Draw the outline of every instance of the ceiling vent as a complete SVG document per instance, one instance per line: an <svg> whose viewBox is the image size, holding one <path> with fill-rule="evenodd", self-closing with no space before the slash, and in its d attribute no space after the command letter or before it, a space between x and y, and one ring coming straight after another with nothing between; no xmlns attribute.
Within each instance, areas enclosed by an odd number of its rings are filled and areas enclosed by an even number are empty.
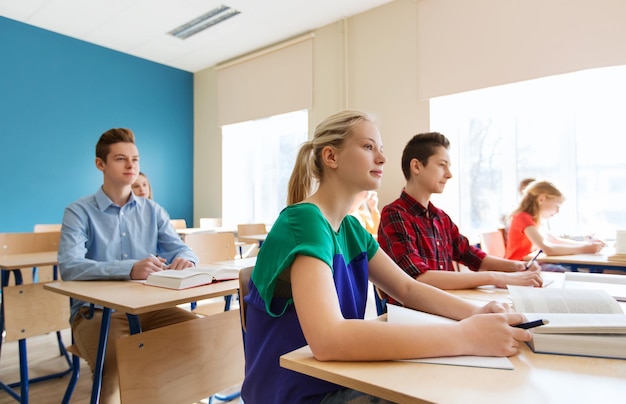
<svg viewBox="0 0 626 404"><path fill-rule="evenodd" d="M168 34L181 39L185 39L219 23L224 21L240 13L241 12L224 5L220 5L206 13L172 30Z"/></svg>

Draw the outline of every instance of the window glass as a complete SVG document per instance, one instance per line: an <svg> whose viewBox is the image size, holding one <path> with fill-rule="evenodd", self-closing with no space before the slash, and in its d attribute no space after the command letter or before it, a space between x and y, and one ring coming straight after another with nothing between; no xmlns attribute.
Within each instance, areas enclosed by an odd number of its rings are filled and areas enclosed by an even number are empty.
<svg viewBox="0 0 626 404"><path fill-rule="evenodd" d="M520 196L517 190L520 180L529 177L552 181L567 197L559 213L550 220L549 227L557 234L576 236L593 234L606 238L614 238L616 229L626 229L626 160L621 146L626 135L626 119L621 111L626 110L626 65L550 77L443 97L431 100L431 130L444 133L451 141L452 168L454 177L443 194L433 198L433 202L449 212L464 233L474 240L481 231L503 226L503 219L517 206Z"/></svg>
<svg viewBox="0 0 626 404"><path fill-rule="evenodd" d="M232 226L242 223L261 223L272 224L286 204L288 181L292 171L299 146L307 140L308 126L308 110L304 110L261 119L222 126L222 171L223 175L222 206L222 222L224 226Z"/></svg>

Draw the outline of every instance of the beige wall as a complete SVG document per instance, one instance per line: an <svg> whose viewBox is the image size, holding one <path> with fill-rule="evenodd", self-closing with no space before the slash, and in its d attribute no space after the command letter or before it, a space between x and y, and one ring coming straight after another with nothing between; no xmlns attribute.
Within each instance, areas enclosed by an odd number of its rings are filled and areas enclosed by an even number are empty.
<svg viewBox="0 0 626 404"><path fill-rule="evenodd" d="M429 130L428 99L432 97L595 67L626 64L626 1L616 0L410 0L396 1L316 30L313 47L313 107L309 113L311 129L324 117L342 108L360 109L375 114L381 131L388 160L382 186L379 191L381 206L396 198L404 182L400 168L400 156L403 146L413 134ZM216 90L214 69L210 68L195 74L195 120L194 211L195 223L202 216L214 217L221 216L221 138L216 122L217 107L214 95Z"/></svg>

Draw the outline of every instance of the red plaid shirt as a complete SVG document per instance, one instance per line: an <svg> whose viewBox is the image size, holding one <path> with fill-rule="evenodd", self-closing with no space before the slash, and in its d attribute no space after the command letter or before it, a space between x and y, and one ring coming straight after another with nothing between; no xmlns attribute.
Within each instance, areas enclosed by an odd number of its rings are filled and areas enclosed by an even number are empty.
<svg viewBox="0 0 626 404"><path fill-rule="evenodd" d="M381 219L378 234L378 241L383 250L406 272L414 278L429 270L439 270L454 271L453 261L458 261L474 271L478 270L486 253L470 244L468 239L459 233L459 229L445 212L437 208L429 201L428 210L403 190L400 198L383 208L381 214Z"/></svg>

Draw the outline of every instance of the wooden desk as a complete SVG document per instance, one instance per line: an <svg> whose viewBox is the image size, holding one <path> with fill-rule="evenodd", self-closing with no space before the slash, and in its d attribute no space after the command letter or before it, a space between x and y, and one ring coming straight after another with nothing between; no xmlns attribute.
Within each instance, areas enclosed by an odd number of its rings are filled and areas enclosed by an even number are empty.
<svg viewBox="0 0 626 404"><path fill-rule="evenodd" d="M541 263L545 263L562 264L571 266L578 270L578 268L589 268L590 272L602 272L602 269L606 269L608 268L626 272L626 262L622 261L614 261L607 259L611 254L604 250L600 253L594 254L580 254L557 256L541 256L536 260Z"/></svg>
<svg viewBox="0 0 626 404"><path fill-rule="evenodd" d="M238 290L238 280L233 280L182 290L176 290L147 286L143 282L135 281L70 281L49 283L44 286L45 289L94 304L103 307L102 321L98 356L94 370L91 403L98 403L100 393L102 374L110 321L111 309L135 315L179 305L185 303L222 296L235 294Z"/></svg>
<svg viewBox="0 0 626 404"><path fill-rule="evenodd" d="M248 258L244 258L231 260L221 261L215 262L214 264L220 265L228 268L232 268L241 270L247 268L253 267L256 265L256 261L257 257L250 257Z"/></svg>
<svg viewBox="0 0 626 404"><path fill-rule="evenodd" d="M18 254L4 255L0 255L0 270L11 270L22 269L32 267L51 265L57 265L57 251L49 251L47 252L41 252Z"/></svg>
<svg viewBox="0 0 626 404"><path fill-rule="evenodd" d="M282 367L400 403L542 403L617 403L623 401L626 384L626 360L543 354L534 354L524 343L518 355L510 358L516 370L503 370L394 361L368 362L321 362L314 359L308 345L282 356L279 361ZM477 300L506 300L508 295L506 290L490 288L459 292L460 296Z"/></svg>

